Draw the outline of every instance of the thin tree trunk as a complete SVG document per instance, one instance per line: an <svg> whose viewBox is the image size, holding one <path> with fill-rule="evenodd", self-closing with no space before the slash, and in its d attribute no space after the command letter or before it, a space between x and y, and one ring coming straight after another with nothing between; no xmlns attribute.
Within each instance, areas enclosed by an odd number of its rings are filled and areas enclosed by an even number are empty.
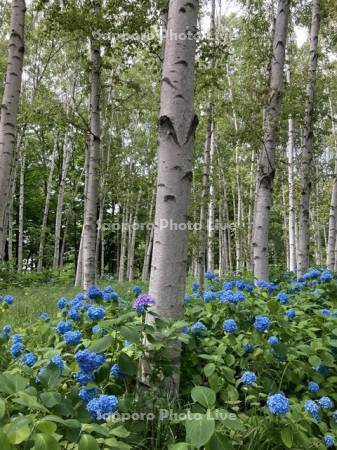
<svg viewBox="0 0 337 450"><path fill-rule="evenodd" d="M336 245L337 225L337 135L335 127L334 117L334 113L332 105L331 99L329 99L332 124L332 132L334 139L335 148L334 161L334 174L332 190L331 197L329 217L328 239L327 252L327 266L329 270L334 270L335 264L335 249Z"/></svg>
<svg viewBox="0 0 337 450"><path fill-rule="evenodd" d="M296 225L295 222L295 209L294 186L294 119L289 115L288 122L288 143L287 148L288 170L288 224L289 246L289 270L292 272L296 272L297 262L297 250L295 232ZM287 69L287 83L290 84L291 78L290 67L288 64Z"/></svg>
<svg viewBox="0 0 337 450"><path fill-rule="evenodd" d="M0 124L0 259L4 259L5 248L5 244L7 236L7 210L11 185L11 176L14 157L17 121L17 114L18 110L23 66L24 48L24 27L25 13L26 9L24 0L13 0L12 6L10 30L11 30L8 46L7 66L6 77L1 107Z"/></svg>
<svg viewBox="0 0 337 450"><path fill-rule="evenodd" d="M40 236L39 248L38 259L37 271L41 273L43 266L43 260L45 241L49 211L51 194L52 188L54 169L55 165L55 161L57 150L57 140L55 140L54 146L52 152L50 163L49 176L48 175L47 189L44 209L42 225Z"/></svg>
<svg viewBox="0 0 337 450"><path fill-rule="evenodd" d="M302 176L301 183L301 200L300 209L299 232L298 273L298 277L302 276L309 265L310 231L310 220L309 216L310 206L310 197L312 185L311 176L312 178L312 168L314 128L313 120L315 103L316 77L318 58L318 42L320 22L320 0L312 0L312 17L310 47L310 56L308 80L306 96L304 135L302 153L302 159L301 172Z"/></svg>
<svg viewBox="0 0 337 450"><path fill-rule="evenodd" d="M153 223L153 213L155 198L155 191L152 197L150 205L149 218L148 222L151 227L147 235L145 246L145 250L143 266L142 273L142 280L143 282L147 280L149 276L149 272L151 255L153 243L154 228Z"/></svg>
<svg viewBox="0 0 337 450"><path fill-rule="evenodd" d="M214 184L212 180L210 180L209 193L208 211L207 230L207 271L214 272L214 238L215 232L214 228L215 224L215 206L214 195L215 191L214 188ZM215 149L215 138L214 121L213 123L213 129L211 135L210 160L210 173L213 173L213 169Z"/></svg>
<svg viewBox="0 0 337 450"><path fill-rule="evenodd" d="M272 193L275 170L275 150L278 124L281 108L281 102L283 87L283 73L285 58L285 52L287 37L289 6L288 0L279 0L275 26L275 30L273 44L273 52L271 62L270 91L270 95L266 111L266 115L264 127L264 140L260 155L258 168L257 181L254 216L253 237L253 253L254 275L255 279L262 280L269 280L268 250L270 209L272 205Z"/></svg>
<svg viewBox="0 0 337 450"><path fill-rule="evenodd" d="M128 207L124 208L123 207L122 216L121 241L120 250L119 264L118 279L119 282L124 282L125 264L126 247L127 243L127 226L129 214L128 211Z"/></svg>
<svg viewBox="0 0 337 450"><path fill-rule="evenodd" d="M128 281L132 281L134 277L134 260L135 252L136 236L137 232L138 214L139 204L141 196L141 190L138 195L136 206L134 214L129 237L129 241L128 260L128 266L127 273Z"/></svg>
<svg viewBox="0 0 337 450"><path fill-rule="evenodd" d="M181 0L170 0L169 7L168 36L177 36L177 38L168 38L166 42L165 53L162 75L159 132L158 167L154 241L149 293L155 300L153 311L161 317L167 317L180 321L183 316L187 261L187 229L173 229L161 226L162 220L172 221L178 224L186 224L188 211L192 175L194 138L197 121L194 111L194 89L195 41L190 34L196 30L198 13L198 0L192 0L182 6ZM169 396L176 396L179 388L180 347L178 343L170 355L172 363L176 370L172 375L166 376L161 385ZM147 381L148 367L143 364L141 378L143 382ZM151 323L154 317L147 314L146 321Z"/></svg>
<svg viewBox="0 0 337 450"><path fill-rule="evenodd" d="M18 272L21 272L23 268L23 239L24 217L24 193L25 171L25 155L24 150L22 150L20 160L20 173L19 196L19 227L18 250Z"/></svg>
<svg viewBox="0 0 337 450"><path fill-rule="evenodd" d="M57 202L56 216L55 227L54 250L53 263L53 268L55 269L59 267L60 253L60 246L62 225L62 221L64 202L65 187L68 170L72 149L72 145L70 140L70 136L66 133L64 141L65 140L63 147L63 157L61 173L61 178L59 186Z"/></svg>
<svg viewBox="0 0 337 450"><path fill-rule="evenodd" d="M96 277L96 246L97 232L96 228L99 178L100 142L101 131L100 128L100 112L101 76L101 64L100 45L91 35L90 43L91 47L91 82L90 105L90 130L89 153L89 162L87 198L84 219L83 254L83 287L85 290L91 285L95 283ZM98 13L101 7L100 1L94 1L94 12Z"/></svg>

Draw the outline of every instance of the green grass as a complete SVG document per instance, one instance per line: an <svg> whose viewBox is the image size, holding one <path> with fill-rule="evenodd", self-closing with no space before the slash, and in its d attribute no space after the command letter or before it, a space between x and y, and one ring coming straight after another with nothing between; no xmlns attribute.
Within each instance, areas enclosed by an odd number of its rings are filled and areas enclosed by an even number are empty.
<svg viewBox="0 0 337 450"><path fill-rule="evenodd" d="M51 318L55 318L57 311L57 300L62 297L70 299L77 293L81 291L78 287L74 287L73 283L69 281L66 283L46 283L39 285L24 287L9 287L1 292L4 294L9 294L14 296L14 303L4 313L0 318L0 327L2 328L5 324L9 323L16 328L22 328L30 325L34 323L39 319L39 315L43 312L48 313ZM111 280L101 280L97 285L101 287L111 285L117 293L123 297L132 297L131 288L136 284L143 287L146 290L144 283L138 282L127 282L121 283Z"/></svg>

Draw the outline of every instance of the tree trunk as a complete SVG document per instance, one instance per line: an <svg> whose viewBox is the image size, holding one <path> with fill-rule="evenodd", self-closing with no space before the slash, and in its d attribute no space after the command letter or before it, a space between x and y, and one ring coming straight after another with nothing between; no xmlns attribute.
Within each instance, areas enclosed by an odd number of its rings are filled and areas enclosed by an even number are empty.
<svg viewBox="0 0 337 450"><path fill-rule="evenodd" d="M118 275L118 279L119 283L124 281L125 266L125 260L127 241L127 226L129 214L128 213L128 209L123 207L122 216L121 241L120 249L119 268Z"/></svg>
<svg viewBox="0 0 337 450"><path fill-rule="evenodd" d="M312 0L312 17L310 47L310 56L308 80L306 96L304 131L301 172L302 176L301 183L301 198L300 209L299 232L299 242L298 263L297 272L299 277L303 275L305 271L309 266L310 229L310 220L309 216L310 206L310 198L312 183L311 179L312 175L312 168L314 128L313 120L315 101L316 79L318 56L318 41L320 22L320 0Z"/></svg>
<svg viewBox="0 0 337 450"><path fill-rule="evenodd" d="M215 222L215 217L214 184L212 180L210 180L209 191L208 213L207 228L207 271L214 272L214 237L215 233L214 230ZM213 169L215 149L215 138L214 121L213 123L213 129L211 135L210 160L210 173L213 173Z"/></svg>
<svg viewBox="0 0 337 450"><path fill-rule="evenodd" d="M68 170L72 149L72 145L70 139L70 137L67 133L65 136L63 148L63 157L61 173L61 177L58 194L55 227L54 253L53 260L53 268L55 269L59 267L60 253L60 246L62 225L62 221L64 202L65 187Z"/></svg>
<svg viewBox="0 0 337 450"><path fill-rule="evenodd" d="M336 245L337 223L337 135L335 127L334 117L334 113L331 100L330 98L330 110L332 122L332 132L334 139L335 148L334 165L334 174L331 198L329 218L328 238L327 255L327 265L328 269L333 271L335 266L335 249Z"/></svg>
<svg viewBox="0 0 337 450"><path fill-rule="evenodd" d="M260 280L269 280L268 249L269 227L270 210L272 205L272 196L273 182L275 171L275 150L278 124L281 108L281 102L283 87L283 74L287 36L289 8L288 0L279 0L275 28L273 44L273 52L271 61L270 94L266 110L266 114L264 126L264 140L259 159L257 179L257 183L254 215L253 238L252 244L253 249L254 278Z"/></svg>
<svg viewBox="0 0 337 450"><path fill-rule="evenodd" d="M20 160L20 173L19 196L19 226L18 249L18 263L17 267L19 272L21 272L23 268L23 236L24 214L24 192L25 170L25 155L24 150L22 150Z"/></svg>
<svg viewBox="0 0 337 450"><path fill-rule="evenodd" d="M165 227L161 225L163 220L179 224L186 224L189 204L190 190L192 176L194 139L197 120L194 110L194 73L196 44L193 34L196 30L198 13L198 0L192 0L182 5L181 0L170 0L169 7L168 36L177 36L166 40L165 55L162 74L159 132L158 167L154 239L149 294L156 302L152 309L160 317L167 317L180 321L183 317L187 259L187 229ZM162 385L168 395L176 396L179 388L180 345L177 343L175 351L171 353L172 365L178 370L174 374L165 378ZM152 323L153 317L147 315L146 321ZM146 372L143 381L147 381Z"/></svg>
<svg viewBox="0 0 337 450"><path fill-rule="evenodd" d="M128 266L127 273L128 281L130 282L133 280L134 276L134 263L135 247L136 241L137 227L137 223L139 204L141 196L141 190L138 195L136 206L133 218L129 235L129 239L128 260Z"/></svg>
<svg viewBox="0 0 337 450"><path fill-rule="evenodd" d="M147 236L145 246L145 250L143 266L142 273L142 281L144 282L148 279L149 275L150 262L153 243L154 228L153 223L153 213L155 198L155 191L152 197L150 207L149 218L148 222L151 227L147 234Z"/></svg>
<svg viewBox="0 0 337 450"><path fill-rule="evenodd" d="M57 140L55 140L54 146L52 152L50 163L50 167L47 185L47 189L44 209L42 225L40 236L39 248L38 259L37 271L41 273L43 266L43 260L45 241L46 234L47 228L47 224L49 211L51 194L52 188L54 169L55 165L55 161L57 150Z"/></svg>
<svg viewBox="0 0 337 450"><path fill-rule="evenodd" d="M90 130L89 153L89 163L87 197L84 219L83 254L83 287L85 290L91 285L95 283L96 275L96 246L97 232L96 228L98 195L100 148L100 111L101 73L101 64L100 45L92 36L90 40L91 50L91 83L90 106ZM94 11L98 12L101 6L99 2L94 2Z"/></svg>
<svg viewBox="0 0 337 450"><path fill-rule="evenodd" d="M288 143L287 148L288 170L288 223L289 245L289 270L292 272L296 272L297 260L296 231L295 230L296 226L295 221L295 210L294 187L294 119L289 115L288 122ZM290 66L288 64L287 69L287 83L290 84L291 76L290 70Z"/></svg>
<svg viewBox="0 0 337 450"><path fill-rule="evenodd" d="M12 4L11 21L10 27L11 31L8 48L6 79L4 85L4 89L1 107L0 124L0 259L4 259L5 245L7 234L7 210L11 184L10 182L14 155L16 136L17 112L18 110L23 66L24 48L24 22L26 9L24 0L13 0Z"/></svg>

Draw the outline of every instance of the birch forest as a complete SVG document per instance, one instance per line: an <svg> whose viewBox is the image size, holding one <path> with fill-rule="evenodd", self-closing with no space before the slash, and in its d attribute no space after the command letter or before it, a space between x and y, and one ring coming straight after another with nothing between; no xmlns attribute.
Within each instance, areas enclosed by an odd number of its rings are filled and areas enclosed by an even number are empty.
<svg viewBox="0 0 337 450"><path fill-rule="evenodd" d="M43 450L150 449L179 450L259 450L336 448L337 444L337 50L337 0L0 0L0 270L0 449Z"/></svg>

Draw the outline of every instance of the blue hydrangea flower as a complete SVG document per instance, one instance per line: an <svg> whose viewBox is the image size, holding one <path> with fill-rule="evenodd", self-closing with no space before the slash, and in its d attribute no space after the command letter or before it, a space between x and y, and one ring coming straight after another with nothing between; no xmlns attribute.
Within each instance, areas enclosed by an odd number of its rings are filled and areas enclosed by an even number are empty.
<svg viewBox="0 0 337 450"><path fill-rule="evenodd" d="M321 282L327 282L332 280L333 278L332 274L327 270L324 270L320 276L320 278L319 278Z"/></svg>
<svg viewBox="0 0 337 450"><path fill-rule="evenodd" d="M57 303L58 310L59 309L61 310L67 307L68 303L67 299L65 298L60 298Z"/></svg>
<svg viewBox="0 0 337 450"><path fill-rule="evenodd" d="M122 380L127 376L120 368L119 364L117 363L111 367L110 373L116 378Z"/></svg>
<svg viewBox="0 0 337 450"><path fill-rule="evenodd" d="M230 290L234 288L235 286L235 281L232 280L228 282L224 282L223 285L223 290Z"/></svg>
<svg viewBox="0 0 337 450"><path fill-rule="evenodd" d="M32 367L35 363L37 360L37 358L35 354L31 352L25 354L22 359L23 364L24 364L29 367Z"/></svg>
<svg viewBox="0 0 337 450"><path fill-rule="evenodd" d="M191 330L192 334L199 335L201 331L206 332L207 330L207 328L202 322L198 321L191 326Z"/></svg>
<svg viewBox="0 0 337 450"><path fill-rule="evenodd" d="M22 342L15 342L11 345L10 349L10 353L11 353L13 357L17 357L20 356L24 348Z"/></svg>
<svg viewBox="0 0 337 450"><path fill-rule="evenodd" d="M328 434L324 436L324 440L325 444L327 447L328 448L334 447L335 443L334 445L334 437L332 435Z"/></svg>
<svg viewBox="0 0 337 450"><path fill-rule="evenodd" d="M195 299L200 299L201 298L201 294L198 292L196 292L192 294L192 298Z"/></svg>
<svg viewBox="0 0 337 450"><path fill-rule="evenodd" d="M311 400L307 400L304 405L304 410L309 413L311 417L319 421L320 419L319 411L319 407L317 403L315 401Z"/></svg>
<svg viewBox="0 0 337 450"><path fill-rule="evenodd" d="M250 283L246 283L245 288L244 287L245 291L250 292L252 292L254 288L254 285L251 281Z"/></svg>
<svg viewBox="0 0 337 450"><path fill-rule="evenodd" d="M74 306L69 310L68 315L68 316L71 320L75 321L79 321L81 318L81 312L79 307L78 306Z"/></svg>
<svg viewBox="0 0 337 450"><path fill-rule="evenodd" d="M93 334L97 334L101 336L102 336L106 335L106 330L99 325L94 325L92 328L92 332Z"/></svg>
<svg viewBox="0 0 337 450"><path fill-rule="evenodd" d="M132 289L132 293L138 296L140 293L141 295L142 290L143 289L139 286L134 286Z"/></svg>
<svg viewBox="0 0 337 450"><path fill-rule="evenodd" d="M284 292L279 292L277 296L277 300L282 304L287 304L289 303L289 299L288 295Z"/></svg>
<svg viewBox="0 0 337 450"><path fill-rule="evenodd" d="M216 294L214 292L210 291L205 291L203 294L203 298L205 303L208 303L216 299Z"/></svg>
<svg viewBox="0 0 337 450"><path fill-rule="evenodd" d="M12 338L13 343L23 342L21 341L23 341L23 337L19 334L15 334Z"/></svg>
<svg viewBox="0 0 337 450"><path fill-rule="evenodd" d="M260 315L255 317L254 327L256 331L263 332L267 330L271 327L271 323L269 317Z"/></svg>
<svg viewBox="0 0 337 450"><path fill-rule="evenodd" d="M200 283L197 281L193 281L192 284L192 290L193 292L197 292L200 288Z"/></svg>
<svg viewBox="0 0 337 450"><path fill-rule="evenodd" d="M247 343L243 344L244 351L247 353L252 353L254 349L254 345L251 343Z"/></svg>
<svg viewBox="0 0 337 450"><path fill-rule="evenodd" d="M110 292L103 292L103 299L106 301L117 301L118 299L118 294L116 292L112 291Z"/></svg>
<svg viewBox="0 0 337 450"><path fill-rule="evenodd" d="M86 385L92 381L94 381L94 375L91 373L86 372L82 370L81 370L77 372L76 377L77 382L82 386Z"/></svg>
<svg viewBox="0 0 337 450"><path fill-rule="evenodd" d="M250 371L245 371L247 372L244 372L241 378L241 382L245 385L250 385L256 382L256 377L255 373Z"/></svg>
<svg viewBox="0 0 337 450"><path fill-rule="evenodd" d="M213 272L212 271L208 271L204 274L204 278L210 280L214 279L215 276Z"/></svg>
<svg viewBox="0 0 337 450"><path fill-rule="evenodd" d="M315 269L309 269L302 277L303 280L307 280L317 278L320 276L321 272L319 270Z"/></svg>
<svg viewBox="0 0 337 450"><path fill-rule="evenodd" d="M185 295L184 298L184 302L185 304L189 304L191 302L192 298L190 295Z"/></svg>
<svg viewBox="0 0 337 450"><path fill-rule="evenodd" d="M3 297L3 301L9 305L13 304L14 301L14 297L10 295L4 295Z"/></svg>
<svg viewBox="0 0 337 450"><path fill-rule="evenodd" d="M225 290L220 292L219 299L220 303L234 303L234 292L230 290Z"/></svg>
<svg viewBox="0 0 337 450"><path fill-rule="evenodd" d="M268 284L269 284L267 281L263 280L258 280L256 284L257 286L258 287L262 289L266 289L268 288Z"/></svg>
<svg viewBox="0 0 337 450"><path fill-rule="evenodd" d="M12 326L9 324L7 324L3 327L2 332L3 337L5 337L8 341L9 337L9 336L12 330Z"/></svg>
<svg viewBox="0 0 337 450"><path fill-rule="evenodd" d="M296 316L296 314L295 310L291 308L292 309L288 309L285 313L286 317L287 316L289 320L293 320Z"/></svg>
<svg viewBox="0 0 337 450"><path fill-rule="evenodd" d="M279 344L279 340L277 336L270 336L268 340L268 342L271 346L275 346Z"/></svg>
<svg viewBox="0 0 337 450"><path fill-rule="evenodd" d="M323 409L327 410L332 409L333 405L333 401L327 396L324 396L319 399L319 404Z"/></svg>
<svg viewBox="0 0 337 450"><path fill-rule="evenodd" d="M54 355L51 359L51 363L56 366L62 371L64 368L64 362L60 355Z"/></svg>
<svg viewBox="0 0 337 450"><path fill-rule="evenodd" d="M80 399L87 403L96 397L97 390L95 389L97 388L81 388L79 392L79 395Z"/></svg>
<svg viewBox="0 0 337 450"><path fill-rule="evenodd" d="M67 344L73 346L78 345L81 341L81 332L78 330L74 331L69 331L63 334L64 338L64 339Z"/></svg>
<svg viewBox="0 0 337 450"><path fill-rule="evenodd" d="M98 321L103 319L105 316L105 309L101 307L90 306L87 311L87 313L88 317L94 321Z"/></svg>
<svg viewBox="0 0 337 450"><path fill-rule="evenodd" d="M337 424L337 410L335 410L332 414L332 416Z"/></svg>
<svg viewBox="0 0 337 450"><path fill-rule="evenodd" d="M325 309L321 309L321 314L326 317L330 316L330 312L329 309L323 308Z"/></svg>
<svg viewBox="0 0 337 450"><path fill-rule="evenodd" d="M310 392L314 392L315 393L319 392L320 388L318 384L317 383L313 381L309 381L308 384L308 389Z"/></svg>
<svg viewBox="0 0 337 450"><path fill-rule="evenodd" d="M93 285L89 287L88 290L87 294L89 299L93 300L96 299L101 298L103 297L103 293L97 286Z"/></svg>
<svg viewBox="0 0 337 450"><path fill-rule="evenodd" d="M85 371L86 372L90 372L97 369L105 362L105 358L104 354L99 354L92 352L88 350L80 350L75 354L75 358L79 365L81 370Z"/></svg>
<svg viewBox="0 0 337 450"><path fill-rule="evenodd" d="M238 330L238 326L235 320L233 319L228 319L224 321L223 326L224 330L229 333L231 334L235 334Z"/></svg>
<svg viewBox="0 0 337 450"><path fill-rule="evenodd" d="M237 288L242 290L245 289L245 282L242 280L237 280L236 282L236 286Z"/></svg>
<svg viewBox="0 0 337 450"><path fill-rule="evenodd" d="M40 319L45 320L49 319L49 314L47 313L41 313L40 315Z"/></svg>
<svg viewBox="0 0 337 450"><path fill-rule="evenodd" d="M57 332L57 333L62 335L69 331L72 331L72 328L73 326L71 322L59 321L55 328Z"/></svg>
<svg viewBox="0 0 337 450"><path fill-rule="evenodd" d="M187 326L183 326L181 329L181 333L188 334L189 334L190 330L190 328L186 325Z"/></svg>
<svg viewBox="0 0 337 450"><path fill-rule="evenodd" d="M87 405L87 410L93 419L100 420L107 419L111 414L117 410L118 406L118 400L116 396L112 395L108 396L109 395L101 395L100 397L90 400Z"/></svg>
<svg viewBox="0 0 337 450"><path fill-rule="evenodd" d="M142 294L136 299L132 306L136 311L140 313L144 313L145 312L145 308L149 306L154 305L155 303L154 299L147 294Z"/></svg>
<svg viewBox="0 0 337 450"><path fill-rule="evenodd" d="M278 416L283 416L287 414L290 410L290 406L288 398L282 393L278 393L273 395L269 395L267 399L267 405L271 413Z"/></svg>

